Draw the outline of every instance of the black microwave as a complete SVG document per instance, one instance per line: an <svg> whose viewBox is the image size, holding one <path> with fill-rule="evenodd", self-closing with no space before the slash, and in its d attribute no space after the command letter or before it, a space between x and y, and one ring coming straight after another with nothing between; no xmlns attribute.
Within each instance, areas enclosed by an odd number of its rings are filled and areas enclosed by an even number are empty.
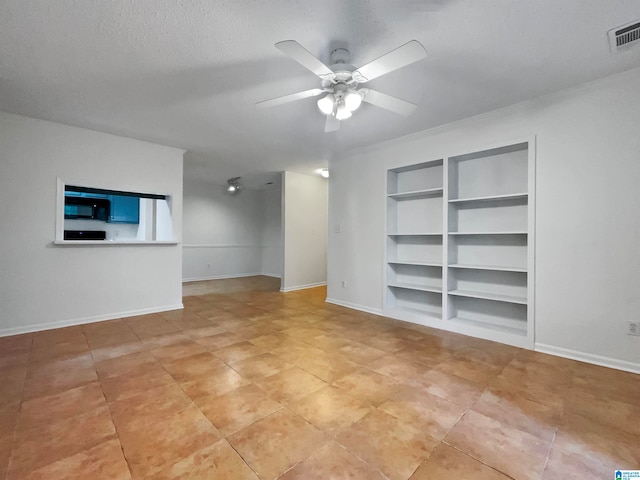
<svg viewBox="0 0 640 480"><path fill-rule="evenodd" d="M110 210L110 201L107 199L76 197L65 197L64 219L91 219L104 221L108 221Z"/></svg>

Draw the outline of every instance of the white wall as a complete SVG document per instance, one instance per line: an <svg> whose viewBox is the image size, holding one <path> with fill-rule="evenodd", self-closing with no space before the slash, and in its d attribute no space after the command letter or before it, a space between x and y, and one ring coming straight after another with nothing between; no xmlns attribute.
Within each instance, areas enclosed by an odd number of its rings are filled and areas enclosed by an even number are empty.
<svg viewBox="0 0 640 480"><path fill-rule="evenodd" d="M640 70L634 70L613 77L363 150L353 152L331 164L328 298L375 312L382 308L383 249L386 169L480 149L485 146L536 135L537 154L536 215L535 343L539 350L640 372L640 337L625 335L627 320L640 320L640 215L640 136L637 129L640 124ZM341 287L341 280L347 280L346 288Z"/></svg>
<svg viewBox="0 0 640 480"><path fill-rule="evenodd" d="M178 245L143 245L56 246L52 243L55 237L56 193L58 177L68 183L119 190L164 193L172 196L174 236L180 240L182 199L182 150L157 145L102 133L0 112L0 224L2 228L0 254L0 336L8 334L181 307L181 251Z"/></svg>
<svg viewBox="0 0 640 480"><path fill-rule="evenodd" d="M327 180L317 175L306 175L290 172L283 172L283 208L284 272L281 290L288 291L313 286L326 284L327 267L327 217L328 213L327 194Z"/></svg>
<svg viewBox="0 0 640 480"><path fill-rule="evenodd" d="M282 211L281 200L281 189L275 190L267 190L260 192L262 196L262 241L261 270L262 274L277 277L282 277L283 259L281 216Z"/></svg>
<svg viewBox="0 0 640 480"><path fill-rule="evenodd" d="M188 281L262 274L277 276L281 275L280 261L273 264L271 260L281 254L280 229L280 190L270 191L258 191L245 189L234 195L229 195L224 187L206 182L189 179L185 179L184 193L183 238L183 281ZM270 253L268 262L264 259L266 251Z"/></svg>

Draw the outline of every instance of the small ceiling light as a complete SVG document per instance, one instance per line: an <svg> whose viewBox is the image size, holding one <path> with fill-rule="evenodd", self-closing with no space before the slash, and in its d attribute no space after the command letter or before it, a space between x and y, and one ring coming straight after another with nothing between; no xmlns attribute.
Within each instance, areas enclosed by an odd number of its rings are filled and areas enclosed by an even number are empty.
<svg viewBox="0 0 640 480"><path fill-rule="evenodd" d="M333 94L329 93L324 97L318 100L317 103L318 107L323 114L328 115L333 114L335 98Z"/></svg>
<svg viewBox="0 0 640 480"><path fill-rule="evenodd" d="M345 105L348 110L352 112L359 108L362 102L362 97L358 92L354 91L349 91L344 98Z"/></svg>
<svg viewBox="0 0 640 480"><path fill-rule="evenodd" d="M338 107L336 113L336 119L341 120L347 119L351 117L352 115L351 111L346 107L344 103L341 103Z"/></svg>
<svg viewBox="0 0 640 480"><path fill-rule="evenodd" d="M329 178L329 172L327 168L324 168L319 170L320 175L324 178Z"/></svg>
<svg viewBox="0 0 640 480"><path fill-rule="evenodd" d="M239 183L239 181L241 177L236 177L232 178L227 181L228 183L227 192L234 194L238 192L241 188L241 186Z"/></svg>

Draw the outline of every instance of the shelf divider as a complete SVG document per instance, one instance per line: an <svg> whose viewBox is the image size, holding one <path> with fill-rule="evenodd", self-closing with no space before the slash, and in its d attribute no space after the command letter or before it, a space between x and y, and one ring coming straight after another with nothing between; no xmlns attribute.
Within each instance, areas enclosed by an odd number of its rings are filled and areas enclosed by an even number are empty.
<svg viewBox="0 0 640 480"><path fill-rule="evenodd" d="M511 303L526 305L527 301L526 297L522 297L507 295L484 292L473 291L467 290L452 290L447 293L450 295L459 296L489 300Z"/></svg>
<svg viewBox="0 0 640 480"><path fill-rule="evenodd" d="M519 272L526 273L528 268L524 267L502 266L492 265L482 265L460 264L448 264L449 268L469 269L478 270L504 271L511 272Z"/></svg>
<svg viewBox="0 0 640 480"><path fill-rule="evenodd" d="M449 199L449 203L466 203L481 202L500 201L504 200L527 199L529 194L525 193L514 193L512 194L508 194L489 196L462 198Z"/></svg>

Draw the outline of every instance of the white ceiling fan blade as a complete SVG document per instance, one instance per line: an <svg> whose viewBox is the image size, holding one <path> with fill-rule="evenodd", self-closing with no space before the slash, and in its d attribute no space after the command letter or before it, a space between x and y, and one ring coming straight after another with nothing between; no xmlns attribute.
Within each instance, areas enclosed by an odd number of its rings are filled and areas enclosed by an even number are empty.
<svg viewBox="0 0 640 480"><path fill-rule="evenodd" d="M357 69L353 74L353 78L359 83L363 83L420 60L426 57L427 53L424 47L416 40L413 40Z"/></svg>
<svg viewBox="0 0 640 480"><path fill-rule="evenodd" d="M276 43L275 47L321 78L335 78L334 72L328 67L297 42L293 40L289 40Z"/></svg>
<svg viewBox="0 0 640 480"><path fill-rule="evenodd" d="M366 89L363 99L363 101L388 110L398 114L408 116L417 108L417 105L387 94L374 90Z"/></svg>
<svg viewBox="0 0 640 480"><path fill-rule="evenodd" d="M325 90L318 88L308 90L275 98L258 102L257 101L256 106L263 108L276 106L297 100L310 97L316 96L324 92Z"/></svg>
<svg viewBox="0 0 640 480"><path fill-rule="evenodd" d="M335 131L339 130L340 126L340 120L336 119L335 116L331 115L327 115L327 117L325 125L325 131L326 133Z"/></svg>

